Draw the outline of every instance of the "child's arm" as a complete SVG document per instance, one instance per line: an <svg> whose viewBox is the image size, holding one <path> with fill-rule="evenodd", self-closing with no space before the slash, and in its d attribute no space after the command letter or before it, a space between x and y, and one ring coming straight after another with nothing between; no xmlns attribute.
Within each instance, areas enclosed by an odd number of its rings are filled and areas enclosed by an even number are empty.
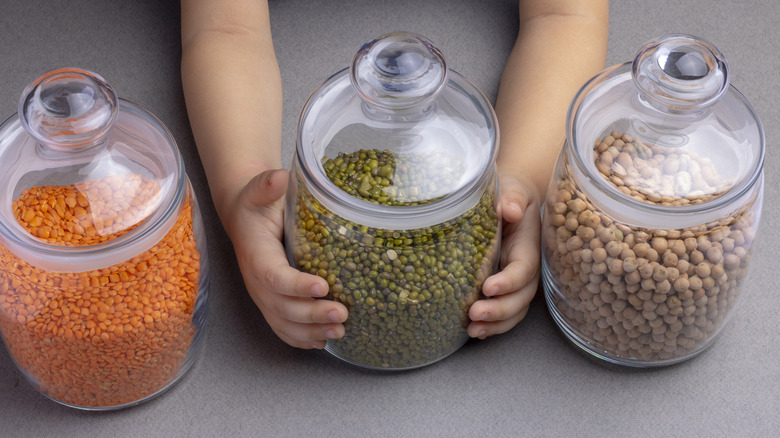
<svg viewBox="0 0 780 438"><path fill-rule="evenodd" d="M540 260L540 210L554 165L565 138L564 125L569 104L577 90L589 79L603 69L606 55L608 32L608 0L521 0L519 34L503 73L496 105L501 139L498 163L501 194L500 203L504 221L501 261L502 271L487 279L483 286L483 292L492 299L478 301L470 308L469 335L481 338L508 331L523 319L537 290Z"/></svg>
<svg viewBox="0 0 780 438"><path fill-rule="evenodd" d="M315 300L327 293L328 285L322 278L300 272L289 266L282 243L283 227L283 196L287 183L287 172L281 169L281 125L282 103L281 80L272 42L267 2L254 0L229 1L183 0L181 4L182 48L182 79L189 118L217 212L233 244L247 290L275 333L288 344L303 348L323 348L326 339L343 336L347 310L342 304L327 300Z"/></svg>

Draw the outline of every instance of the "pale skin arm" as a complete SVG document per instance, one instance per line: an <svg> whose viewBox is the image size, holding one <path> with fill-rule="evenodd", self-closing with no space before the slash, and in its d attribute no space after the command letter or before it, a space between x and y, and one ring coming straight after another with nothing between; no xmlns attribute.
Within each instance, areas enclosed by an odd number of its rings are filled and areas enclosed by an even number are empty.
<svg viewBox="0 0 780 438"><path fill-rule="evenodd" d="M327 339L342 337L348 310L341 304L328 300L315 300L327 293L328 283L320 277L302 273L289 266L282 243L283 225L283 197L287 184L287 171L280 170L282 97L280 74L272 44L267 2L260 0L213 1L209 0L183 0L181 4L182 36L182 79L189 118L217 212L232 242L247 290L269 325L284 342L299 348L323 348Z"/></svg>
<svg viewBox="0 0 780 438"><path fill-rule="evenodd" d="M469 313L472 322L468 328L469 336L481 338L508 331L524 318L538 287L540 258L540 211L555 162L565 137L565 119L569 104L577 90L589 79L603 69L606 55L608 32L608 0L521 0L519 33L502 75L496 106L501 138L498 163L501 191L500 204L504 225L500 272L488 278L483 285L483 293L493 299L480 300L473 304Z"/></svg>
<svg viewBox="0 0 780 438"><path fill-rule="evenodd" d="M247 290L275 333L288 344L302 348L323 348L326 340L343 336L347 310L341 303L314 299L327 294L327 284L322 278L299 272L288 265L281 241L283 196L287 182L287 171L280 170L281 122L281 80L272 44L267 1L239 0L224 2L205 0L182 0L182 78L189 117L218 214L233 243ZM505 222L502 272L486 280L483 291L493 299L479 301L471 307L469 335L482 338L507 331L522 320L535 293L538 276L539 250L539 207L556 156L563 139L563 116L574 91L588 78L601 69L606 48L607 2L556 2L546 1L520 2L521 31L503 76L497 105L502 139L500 166L502 194L500 202Z"/></svg>

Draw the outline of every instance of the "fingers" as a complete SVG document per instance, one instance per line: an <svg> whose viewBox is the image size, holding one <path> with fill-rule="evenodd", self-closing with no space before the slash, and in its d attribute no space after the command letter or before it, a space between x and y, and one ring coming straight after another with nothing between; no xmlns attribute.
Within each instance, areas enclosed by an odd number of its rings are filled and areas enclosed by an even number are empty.
<svg viewBox="0 0 780 438"><path fill-rule="evenodd" d="M501 191L499 199L499 208L501 212L501 216L504 221L509 223L520 222L523 218L524 213L526 209L531 202L531 196L526 187L519 182L516 178L502 176L500 183Z"/></svg>
<svg viewBox="0 0 780 438"><path fill-rule="evenodd" d="M287 187L289 173L283 169L272 169L261 173L253 177L240 191L236 199L214 199L218 203L227 202L220 213L220 217L227 232L236 247L246 244L247 239L255 240L259 237L258 233L265 234L271 231L275 240L281 241L283 234L282 212L284 207L282 200ZM255 216L259 213L260 217Z"/></svg>
<svg viewBox="0 0 780 438"><path fill-rule="evenodd" d="M246 281L256 290L267 291L292 297L307 298L317 298L325 296L328 290L328 283L319 276L301 272L289 265L286 251L282 243L283 229L281 212L251 212L242 217L240 227L240 235L234 245L239 263ZM275 202L285 192L287 171L267 171L254 178L246 190L246 196L258 205Z"/></svg>
<svg viewBox="0 0 780 438"><path fill-rule="evenodd" d="M251 269L244 273L245 281L250 294L267 321L277 335L288 344L301 348L323 348L326 339L333 339L343 336L344 332L343 322L347 319L348 311L343 304L329 300L317 300L328 293L328 283L321 277L301 272L289 266L281 241L270 237L260 240L252 245L257 251L251 259Z"/></svg>
<svg viewBox="0 0 780 438"><path fill-rule="evenodd" d="M273 169L261 173L253 178L244 189L244 194L250 202L252 204L257 207L263 207L268 206L281 198L284 194L287 188L289 173L283 169Z"/></svg>
<svg viewBox="0 0 780 438"><path fill-rule="evenodd" d="M469 336L483 338L508 331L521 321L527 313L531 301L536 293L539 277L540 253L540 212L527 191L515 178L502 179L502 192L499 205L502 211L504 226L501 259L502 270L486 279L483 285L483 293L488 299L479 300L472 305L469 311L469 316L472 321L468 328Z"/></svg>
<svg viewBox="0 0 780 438"><path fill-rule="evenodd" d="M309 323L295 322L284 318L281 314L270 311L266 311L261 307L264 317L276 335L286 343L294 347L308 349L314 348L319 349L324 348L326 341L332 339L337 339L343 337L345 333L344 325L340 322L326 323ZM316 303L328 303L328 301L314 300L307 300ZM298 303L303 307L308 307L312 303ZM345 315L347 309L343 309ZM334 303L342 307L339 303Z"/></svg>
<svg viewBox="0 0 780 438"><path fill-rule="evenodd" d="M287 344L300 348L323 348L327 339L337 339L344 335L344 323L349 313L344 305L334 301L316 299L328 293L327 283L320 277L300 272L285 264L275 265L271 264L260 269L258 275L252 276L253 280L246 282L250 295L275 333Z"/></svg>
<svg viewBox="0 0 780 438"><path fill-rule="evenodd" d="M300 323L340 323L346 320L347 314L346 308L342 304L329 300L318 300L309 294L295 295L296 290L284 289L273 289L260 284L259 288L260 292L258 299L262 308L288 321ZM300 278L294 281L308 282L309 277L320 278L295 271ZM322 290L327 293L327 288Z"/></svg>
<svg viewBox="0 0 780 438"><path fill-rule="evenodd" d="M516 292L489 299L478 300L470 308L469 315L472 320L468 327L468 333L470 337L485 339L486 337L507 332L515 326L526 316L531 302L536 292L536 282L531 282L525 287Z"/></svg>
<svg viewBox="0 0 780 438"><path fill-rule="evenodd" d="M323 348L327 339L335 339L344 335L344 322L348 315L346 307L338 302L316 299L327 295L328 283L319 276L303 273L289 266L281 240L283 233L281 208L275 209L286 191L289 174L283 170L266 171L252 179L242 194L257 211L244 220L246 225L256 225L256 219L264 219L263 226L256 227L254 233L241 233L246 238L236 245L242 270L251 296L276 334L285 342L298 348ZM539 211L530 200L529 194L517 180L509 178L503 187L499 204L504 222L504 243L501 251L502 271L488 278L483 285L484 294L492 299L480 300L472 305L469 315L472 320L468 330L470 336L482 338L510 330L526 315L530 302L535 294L538 275L540 245L538 241L540 226Z"/></svg>
<svg viewBox="0 0 780 438"><path fill-rule="evenodd" d="M244 280L251 297L274 332L287 344L300 348L323 348L327 340L344 336L343 322L347 319L348 311L343 304L329 300L318 300L328 294L328 283L321 277L301 272L290 266L282 243L283 231L283 205L281 201L287 188L289 173L284 170L270 170L257 175L243 189L235 223L235 233L231 236Z"/></svg>
<svg viewBox="0 0 780 438"><path fill-rule="evenodd" d="M516 243L514 250L508 249L509 255L506 257L511 261L499 272L487 278L482 286L483 294L488 297L494 297L511 293L520 289L536 277L539 267L539 257L535 250L538 246L533 244Z"/></svg>
<svg viewBox="0 0 780 438"><path fill-rule="evenodd" d="M541 245L540 240L540 214L534 207L524 212L522 222L505 223L504 237L501 250L502 270L486 279L483 285L483 293L489 297L493 297L514 292L523 287L536 277L539 269Z"/></svg>
<svg viewBox="0 0 780 438"><path fill-rule="evenodd" d="M324 297L328 291L328 284L326 280L318 276L302 272L290 266L287 261L286 254L282 245L279 241L272 240L265 242L257 242L258 248L258 255L254 260L254 266L251 272L253 278L252 283L257 284L259 288L292 297L307 298L317 298Z"/></svg>

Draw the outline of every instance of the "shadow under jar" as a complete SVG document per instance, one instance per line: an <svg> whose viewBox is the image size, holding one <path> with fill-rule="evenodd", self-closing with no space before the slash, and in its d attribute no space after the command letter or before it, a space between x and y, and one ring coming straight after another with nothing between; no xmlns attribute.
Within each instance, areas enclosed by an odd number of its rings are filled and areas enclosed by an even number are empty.
<svg viewBox="0 0 780 438"><path fill-rule="evenodd" d="M467 341L468 310L473 302L481 297L482 282L497 269L501 222L496 212L497 188L495 161L498 145L498 129L491 105L475 86L454 71L449 70L440 51L425 39L415 34L398 33L382 36L364 45L354 58L351 67L334 75L315 91L302 111L285 215L285 242L291 266L327 279L329 286L328 298L345 304L349 311L344 338L327 341L326 350L344 361L366 368L401 370L429 365L453 353Z"/></svg>
<svg viewBox="0 0 780 438"><path fill-rule="evenodd" d="M179 380L195 361L201 342L206 316L208 277L206 245L199 209L174 140L159 120L141 107L116 97L112 88L97 74L77 69L59 69L43 75L24 90L17 113L0 126L0 332L13 360L26 378L46 397L70 407L91 410L112 410L136 405L162 393Z"/></svg>
<svg viewBox="0 0 780 438"><path fill-rule="evenodd" d="M695 356L714 342L743 294L760 219L763 199L764 136L760 120L746 99L729 82L729 68L723 56L713 45L689 35L667 35L644 45L633 62L609 68L588 82L575 97L568 115L567 139L553 175L543 213L543 280L548 308L565 335L583 350L606 361L628 366L649 367L673 364Z"/></svg>

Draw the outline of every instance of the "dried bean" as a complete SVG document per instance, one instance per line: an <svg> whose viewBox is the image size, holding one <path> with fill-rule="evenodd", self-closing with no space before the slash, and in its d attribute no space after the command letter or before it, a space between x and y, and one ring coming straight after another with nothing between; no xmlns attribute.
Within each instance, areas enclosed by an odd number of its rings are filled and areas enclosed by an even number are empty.
<svg viewBox="0 0 780 438"><path fill-rule="evenodd" d="M614 221L596 208L570 178L570 174L564 173L557 182L556 198L566 198L566 209L545 212L544 251L554 288L548 294L554 309L575 332L598 350L629 360L660 361L683 357L699 348L715 335L738 296L750 257L757 222L750 204L729 216L715 222L684 229L654 229L631 226ZM598 170L621 191L645 203L674 206L696 204L711 200L726 191L732 182L721 178L710 160L688 153L670 153L664 148L642 144L632 137L615 132L594 143L594 159ZM557 222L550 222L551 213L579 219L575 235ZM572 236L580 238L565 246L566 254L561 253L559 242L567 243ZM606 283L611 293L606 295L601 289ZM593 287L597 293L580 294L581 290L591 291Z"/></svg>
<svg viewBox="0 0 780 438"><path fill-rule="evenodd" d="M473 208L456 218L429 228L408 230L372 228L353 223L327 210L302 185L298 190L294 214L296 221L288 247L293 265L301 270L317 274L319 270L331 280L328 298L344 303L349 309L345 337L328 342L328 350L347 361L368 367L401 369L425 365L443 357L460 347L467 339L468 311L472 303L481 297L482 282L497 268L500 231L493 190L487 189ZM323 167L329 179L353 196L381 205L406 206L431 202L431 185L444 189L453 186L446 173L428 176L413 156L398 157L387 151L360 150L323 161ZM578 229L577 214L587 207L579 198L572 204L569 192L559 192L557 202L550 205L561 213L556 219L556 231L563 252L577 252L581 264L584 239L574 233ZM320 268L309 264L311 253L334 254L333 263ZM453 169L449 177L460 177L456 166L447 162Z"/></svg>

